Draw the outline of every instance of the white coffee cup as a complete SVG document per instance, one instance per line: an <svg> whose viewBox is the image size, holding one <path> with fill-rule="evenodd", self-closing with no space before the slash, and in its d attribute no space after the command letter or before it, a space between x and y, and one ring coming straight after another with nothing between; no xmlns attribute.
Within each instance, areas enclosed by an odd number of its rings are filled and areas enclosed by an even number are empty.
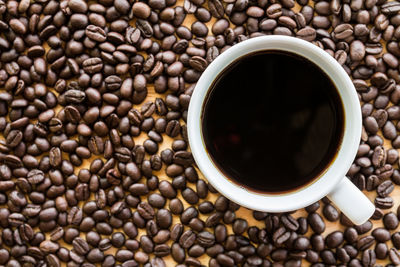
<svg viewBox="0 0 400 267"><path fill-rule="evenodd" d="M371 217L375 210L374 206L366 196L345 176L351 165L356 155L360 141L362 126L362 119L360 105L356 91L350 78L336 60L323 50L312 44L298 38L283 36L261 36L244 41L230 48L217 57L206 69L197 83L191 98L188 113L187 125L189 141L193 156L200 170L211 184L222 194L231 200L243 206L254 210L270 212L287 212L307 206L326 196L355 224L362 224ZM344 132L341 144L334 160L313 183L288 193L276 194L261 193L252 191L233 182L220 171L213 163L207 151L203 140L201 123L203 105L207 94L214 80L224 69L237 59L248 54L267 50L277 50L291 52L307 59L315 64L329 76L337 88L344 107Z"/></svg>

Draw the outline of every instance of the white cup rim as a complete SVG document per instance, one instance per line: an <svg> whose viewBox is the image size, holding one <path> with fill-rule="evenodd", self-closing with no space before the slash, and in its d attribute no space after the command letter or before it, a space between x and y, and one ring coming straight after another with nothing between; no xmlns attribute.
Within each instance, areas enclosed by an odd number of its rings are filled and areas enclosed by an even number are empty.
<svg viewBox="0 0 400 267"><path fill-rule="evenodd" d="M298 209L311 204L324 197L344 178L356 155L361 135L362 121L359 99L351 79L337 61L322 49L304 40L286 36L272 35L253 38L242 42L230 48L217 57L206 69L198 81L192 95L188 111L187 126L189 142L193 156L200 170L208 181L223 195L242 206L255 210L271 212L283 212ZM248 54L266 50L277 50L291 52L306 58L321 68L330 78L338 89L344 110L344 129L342 142L335 158L324 173L317 179L310 184L298 190L282 194L263 194L251 191L227 179L221 171L216 168L207 152L202 138L201 127L201 118L203 103L212 84L219 73L238 58Z"/></svg>

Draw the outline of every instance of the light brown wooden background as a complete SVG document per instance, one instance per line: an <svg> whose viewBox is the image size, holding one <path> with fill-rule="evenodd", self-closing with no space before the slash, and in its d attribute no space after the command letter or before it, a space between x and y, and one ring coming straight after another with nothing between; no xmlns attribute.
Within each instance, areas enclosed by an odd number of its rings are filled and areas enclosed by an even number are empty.
<svg viewBox="0 0 400 267"><path fill-rule="evenodd" d="M249 222L249 226L257 226L261 228L265 227L264 222L253 220L252 211L245 208L240 208L236 213L236 217L244 218ZM336 230L344 230L344 227L338 222L333 223L326 221L327 228L323 234L324 236ZM394 199L395 204L391 211L396 212L397 207L400 202L400 187L398 185L390 196ZM166 148L170 148L173 139L163 134L164 141L159 145L159 152ZM144 102L151 101L160 96L159 94L155 93L153 87L149 85L148 90L148 96ZM97 157L92 157L91 159L85 160L81 167L79 168L75 168L75 174L78 174L80 168L87 168L89 167L91 161ZM195 20L194 15L187 15L187 16L183 24L190 28L190 26ZM135 144L141 144L148 137L143 132L139 137L134 138ZM165 179L171 181L171 179L164 174L164 167L162 170L155 173L159 178L161 180ZM177 264L170 256L164 258L167 266L174 266ZM209 258L206 254L199 258L203 265L208 265ZM208 193L207 201L208 200L213 202L220 195ZM304 216L308 216L304 210L299 210L294 215L295 217ZM371 201L374 201L376 194L375 192L368 192L367 195ZM105 255L110 254L115 256L116 249L110 249L105 251ZM372 221L374 225L374 228L382 226L382 220L377 221ZM60 245L70 249L72 248L70 245L66 244L62 241L58 241ZM189 206L181 196L180 191L178 196L187 208ZM207 25L211 31L211 26L215 21L214 17ZM179 217L175 216L173 220L173 224L180 222ZM137 238L138 241L141 235L145 234L145 230L141 229ZM376 264L387 264L389 261L378 260ZM205 221L207 217L201 214L200 214L199 218ZM195 190L195 185L188 182L188 186ZM177 5L183 6L183 0L178 0ZM391 147L390 142L385 142L385 147L390 148ZM294 9L296 11L300 10L300 6L296 5ZM388 243L389 248L393 247L393 246L390 240ZM231 226L228 226L229 234L232 233ZM310 265L307 262L303 261L304 266ZM199 171L198 173L201 178L205 179ZM135 108L140 108L140 105L134 105ZM55 110L61 110L60 105ZM170 201L168 201L165 206L168 207ZM86 237L83 232L80 237ZM64 159L66 159L68 155L64 154ZM172 245L172 241L169 241L168 245ZM134 22L129 23L134 27ZM78 203L82 207L83 203ZM310 236L310 231L306 234ZM318 212L321 213L321 207ZM142 197L142 199L146 199L146 197ZM93 200L93 193L91 197ZM113 231L119 231L118 229ZM154 257L152 254L150 257ZM180 136L176 138L181 138ZM388 212L389 210L384 211ZM310 3L312 5L311 0Z"/></svg>

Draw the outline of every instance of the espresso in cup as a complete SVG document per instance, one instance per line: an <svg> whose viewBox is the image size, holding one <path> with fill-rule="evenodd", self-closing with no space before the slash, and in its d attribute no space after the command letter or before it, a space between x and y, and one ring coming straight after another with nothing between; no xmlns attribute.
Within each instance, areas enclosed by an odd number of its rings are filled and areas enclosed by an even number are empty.
<svg viewBox="0 0 400 267"><path fill-rule="evenodd" d="M213 82L203 105L201 121L203 141L208 153L214 164L226 178L252 191L275 194L297 190L315 181L329 166L334 159L341 145L344 129L344 110L342 101L335 85L322 69L304 57L289 52L269 50L246 55L236 60L221 72Z"/></svg>

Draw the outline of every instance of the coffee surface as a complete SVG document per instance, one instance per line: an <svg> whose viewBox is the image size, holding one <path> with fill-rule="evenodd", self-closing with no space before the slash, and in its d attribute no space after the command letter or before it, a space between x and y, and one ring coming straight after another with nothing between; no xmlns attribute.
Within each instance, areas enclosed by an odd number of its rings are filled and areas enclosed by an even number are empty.
<svg viewBox="0 0 400 267"><path fill-rule="evenodd" d="M202 127L204 141L210 156L217 167L228 177L235 182L255 191L275 193L293 190L305 185L317 178L333 160L340 145L343 133L344 123L343 106L335 86L324 72L312 62L293 54L276 51L269 51L249 55L238 60L220 74L214 83L203 108Z"/></svg>

